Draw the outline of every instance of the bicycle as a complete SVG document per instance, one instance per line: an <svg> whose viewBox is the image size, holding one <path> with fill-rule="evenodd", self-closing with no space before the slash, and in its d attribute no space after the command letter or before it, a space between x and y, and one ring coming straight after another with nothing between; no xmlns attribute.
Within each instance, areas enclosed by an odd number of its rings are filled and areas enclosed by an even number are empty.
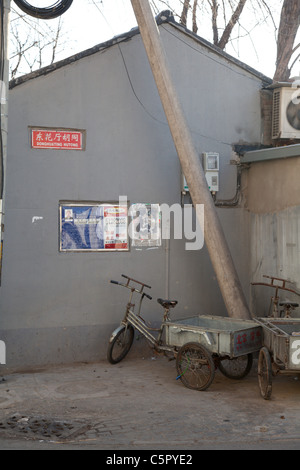
<svg viewBox="0 0 300 470"><path fill-rule="evenodd" d="M131 348L134 337L134 328L136 328L150 343L157 352L173 352L172 348L162 344L162 339L165 323L170 320L169 313L171 308L174 308L178 302L173 300L164 300L159 297L158 302L164 309L163 318L160 328L154 328L147 324L141 316L141 310L143 301L145 297L152 301L152 297L148 293L144 292L145 288L151 289L151 286L141 282L122 274L122 277L127 278L127 283L122 283L112 280L110 282L121 286L131 290L124 317L120 325L112 334L110 338L107 354L107 358L110 363L115 364L125 358ZM140 299L137 314L134 313L135 304L132 303L133 293L140 295ZM158 333L157 337L150 333L150 331L154 331ZM131 283L137 283L140 287L133 286Z"/></svg>
<svg viewBox="0 0 300 470"><path fill-rule="evenodd" d="M275 288L275 295L271 297L268 314L267 316L273 318L290 318L292 311L299 307L299 303L288 300L282 301L280 303L280 298L278 294L278 290L282 290L290 292L300 296L300 293L293 289L286 287L286 283L291 283L293 282L286 279L265 275L263 275L264 278L271 279L270 283L256 282L251 283L251 285L260 285ZM278 306L283 308L279 311ZM276 284L277 280L280 284Z"/></svg>

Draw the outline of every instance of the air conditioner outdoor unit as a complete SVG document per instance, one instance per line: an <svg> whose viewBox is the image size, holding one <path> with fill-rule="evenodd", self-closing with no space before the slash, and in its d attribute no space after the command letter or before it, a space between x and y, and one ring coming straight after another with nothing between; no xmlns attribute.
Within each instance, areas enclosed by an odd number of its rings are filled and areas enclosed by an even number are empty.
<svg viewBox="0 0 300 470"><path fill-rule="evenodd" d="M272 139L300 139L300 89L293 87L283 87L274 89L273 94L272 130Z"/></svg>

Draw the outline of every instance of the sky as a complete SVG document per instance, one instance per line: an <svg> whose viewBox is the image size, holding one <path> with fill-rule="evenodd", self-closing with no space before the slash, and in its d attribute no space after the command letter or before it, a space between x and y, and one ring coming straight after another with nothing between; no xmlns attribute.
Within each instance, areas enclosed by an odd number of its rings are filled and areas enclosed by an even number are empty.
<svg viewBox="0 0 300 470"><path fill-rule="evenodd" d="M135 17L130 0L74 0L70 8L63 16L65 40L64 46L56 57L57 61L110 39L114 36L128 31L137 25ZM241 27L234 28L234 35L240 37L238 41L226 48L227 52L270 78L274 75L276 55L276 40L273 26L265 22L260 12L255 13L251 10L244 10L243 14L247 16L247 27L251 32L251 36ZM212 41L210 20L200 20L198 34L208 40ZM279 23L280 8L275 8L283 2L279 0L272 0L272 7L275 20ZM54 0L28 0L34 6L50 6ZM182 0L168 0L169 4L176 6L180 12ZM300 63L299 60L293 71L293 75L300 75ZM162 0L162 7L160 11L167 8Z"/></svg>

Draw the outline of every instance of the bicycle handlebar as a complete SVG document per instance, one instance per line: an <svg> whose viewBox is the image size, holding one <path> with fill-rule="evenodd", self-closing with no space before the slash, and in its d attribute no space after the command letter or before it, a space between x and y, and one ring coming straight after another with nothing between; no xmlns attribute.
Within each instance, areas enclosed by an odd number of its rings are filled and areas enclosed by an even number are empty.
<svg viewBox="0 0 300 470"><path fill-rule="evenodd" d="M152 297L149 295L145 293L142 294L145 296L150 300L152 300Z"/></svg>
<svg viewBox="0 0 300 470"><path fill-rule="evenodd" d="M129 278L129 277L122 274L122 276L128 280L127 284L124 284L114 280L109 281L111 282L111 283L125 287L129 289L133 292L139 293L140 294L144 297L145 296L150 300L152 300L152 297L148 294L142 291L144 287L150 288L152 287L139 281L134 280L133 278ZM130 281L140 284L142 286L140 290L137 289L129 284Z"/></svg>
<svg viewBox="0 0 300 470"><path fill-rule="evenodd" d="M151 286L148 285L139 281L138 281L123 274L121 276L125 278L130 281L134 282L146 287L151 289Z"/></svg>
<svg viewBox="0 0 300 470"><path fill-rule="evenodd" d="M295 294L299 296L300 296L300 293L297 291L296 290L285 287L286 282L287 283L289 283L293 284L293 281L288 281L290 280L275 277L266 275L263 275L263 277L271 280L269 284L268 283L260 282L251 282L251 285L260 285L270 287L272 287L276 289L276 296L277 294L278 289L283 290L294 293ZM274 280L282 282L282 284L274 284Z"/></svg>

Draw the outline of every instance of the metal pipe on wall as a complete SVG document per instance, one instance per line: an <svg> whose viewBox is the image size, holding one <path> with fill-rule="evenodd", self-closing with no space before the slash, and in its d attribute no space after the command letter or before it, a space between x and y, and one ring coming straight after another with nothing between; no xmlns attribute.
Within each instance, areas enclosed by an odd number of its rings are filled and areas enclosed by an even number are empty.
<svg viewBox="0 0 300 470"><path fill-rule="evenodd" d="M9 27L9 20L11 0L3 0L1 7L1 22L0 26L1 30L0 39L1 60L0 73L0 110L1 114L0 119L1 124L0 149L1 166L0 167L0 244L1 242L0 251L0 285L1 283L2 251L3 245L4 220L5 208L5 186L6 178L5 178L7 154L7 143L8 121L8 95L9 73L8 43Z"/></svg>
<svg viewBox="0 0 300 470"><path fill-rule="evenodd" d="M204 204L205 225L204 232L205 241L213 267L215 271L226 308L229 316L237 318L250 319L251 317L229 249L219 220L216 211L197 152L193 143L169 70L165 53L160 38L160 34L148 0L131 0L132 5L155 81L166 116L185 178L188 184L194 207L198 204Z"/></svg>

